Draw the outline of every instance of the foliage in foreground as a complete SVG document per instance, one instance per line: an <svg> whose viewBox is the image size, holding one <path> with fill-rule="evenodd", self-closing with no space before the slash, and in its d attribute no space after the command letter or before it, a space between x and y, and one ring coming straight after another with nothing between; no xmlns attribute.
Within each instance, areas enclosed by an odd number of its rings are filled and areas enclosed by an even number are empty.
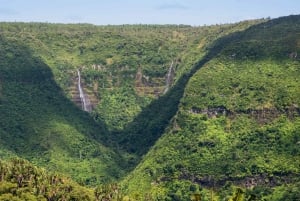
<svg viewBox="0 0 300 201"><path fill-rule="evenodd" d="M28 200L37 200L41 201L52 200L95 200L92 190L85 188L77 184L69 179L56 174L52 174L43 169L39 169L35 167L28 162L24 160L15 158L9 161L0 161L0 200L11 200L15 201Z"/></svg>

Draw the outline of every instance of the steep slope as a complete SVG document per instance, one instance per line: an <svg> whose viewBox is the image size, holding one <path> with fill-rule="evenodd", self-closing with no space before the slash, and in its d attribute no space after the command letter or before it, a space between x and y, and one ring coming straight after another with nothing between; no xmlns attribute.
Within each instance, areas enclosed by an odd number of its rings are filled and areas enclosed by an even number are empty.
<svg viewBox="0 0 300 201"><path fill-rule="evenodd" d="M264 198L272 200L288 199L297 200L299 196L299 121L299 16L290 16L247 28L263 20L243 22L235 24L205 27L140 25L130 26L115 26L69 25L34 23L0 23L0 157L9 158L16 155L27 159L35 164L70 175L81 183L93 185L99 183L111 182L120 178L130 169L151 149L132 173L121 183L129 196L138 199L189 200L191 195L193 200L218 198L236 200L244 195L251 200ZM81 111L78 88L78 69L81 74L82 89L93 101L94 110L89 114Z"/></svg>
<svg viewBox="0 0 300 201"><path fill-rule="evenodd" d="M105 122L110 131L119 131L124 129L151 101L164 94L182 74L188 70L199 58L192 57L203 51L212 41L221 36L239 29L239 24L201 27L167 25L163 26L155 25L96 26L85 24L71 25L38 23L0 23L1 35L21 41L32 50L32 54L40 58L51 68L55 80L65 93L73 102L78 103L77 76L77 68L81 71L83 89L92 100L94 109L92 114L96 120ZM240 23L241 27L255 23L255 21ZM168 78L168 72L172 66L172 73Z"/></svg>
<svg viewBox="0 0 300 201"><path fill-rule="evenodd" d="M190 47L187 51L183 52L178 65L176 74L171 76L175 76L174 83L172 87L162 96L153 101L138 114L133 121L126 125L125 129L118 132L114 132L114 136L118 138L114 141L119 141L120 147L131 153L136 153L139 157L146 153L149 149L159 138L169 124L171 119L177 113L179 102L183 94L186 84L191 76L207 61L218 51L218 48L214 48L214 53L212 52L207 53L214 40L221 38L231 33L232 33L244 30L252 25L262 22L264 20L254 20L252 21L246 21L234 24L204 28L199 36L199 42Z"/></svg>
<svg viewBox="0 0 300 201"><path fill-rule="evenodd" d="M8 117L3 123L4 127L8 125L7 131L3 138L3 145L9 140L10 149L2 147L2 152L6 154L19 148L19 143L28 149L25 153L18 149L18 154L23 153L24 157L34 159L40 154L44 153L44 149L37 149L34 156L28 155L35 144L39 147L40 139L35 137L39 132L43 133L40 138L44 141L42 147L56 150L50 158L55 158L54 166L49 163L51 168L59 163L63 172L70 172L78 177L81 168L92 177L96 174L89 166L104 166L90 161L82 167L72 160L57 154L63 145L70 145L76 135L80 140L83 133L84 137L89 133L99 141L105 142L106 146L112 146L116 149L122 149L121 154L129 160L130 165L120 157L116 160L121 163L124 170L135 165L161 135L171 119L175 115L184 87L179 87L188 81L186 75L194 64L204 55L206 50L215 39L236 31L242 30L251 25L261 21L256 20L240 23L205 27L141 25L129 26L96 26L84 24L72 25L33 23L0 23L1 34L4 40L9 40L3 49L3 59L6 63L2 64L6 74L16 74L12 67L21 65L19 74L23 76L24 65L29 78L34 81L38 78L38 82L32 83L31 88L26 90L28 85L24 85L25 89L19 88L20 82L14 83L15 87L11 87L14 77L8 77L5 95L6 102L2 108L8 111L2 114ZM81 74L80 85L90 100L94 109L90 114L101 126L97 127L89 116L80 112L81 104L78 86L78 70ZM86 151L94 153L94 145L85 144L85 140L81 140L71 147L72 157L76 156L82 158ZM51 68L51 73L44 78L35 74L36 63L41 64L48 72ZM72 104L62 96L69 97L78 107L69 109L72 113L67 112L67 105ZM47 143L49 137L53 132L57 139L54 143ZM18 130L18 121L30 128ZM110 170L115 177L118 173L114 172L115 165L112 164ZM21 107L14 114L10 108ZM51 90L56 81L62 90L55 87ZM33 145L27 136L33 136ZM86 146L91 146L91 149L80 149ZM70 165L62 164L66 159ZM18 139L21 133L25 139ZM92 158L102 151L96 151ZM177 86L172 89L172 85L178 82ZM43 82L50 77L51 82ZM96 175L97 181L103 180ZM85 116L85 121L78 120ZM41 163L48 164L48 159ZM39 85L38 90L32 90ZM182 76L186 77L179 81Z"/></svg>
<svg viewBox="0 0 300 201"><path fill-rule="evenodd" d="M52 69L55 80L63 90L67 96L75 102L79 99L76 88L77 79L77 69L80 69L81 73L83 89L90 98L95 99L93 115L97 120L105 122L109 130L122 130L127 123L131 121L140 111L154 99L165 91L166 85L166 78L169 67L172 62L175 70L179 62L178 60L183 51L188 50L198 40L197 36L201 33L207 32L211 28L195 28L188 26L158 26L154 25L150 26L146 25L108 26L96 26L84 24L72 25L33 23L28 24L24 23L1 23L0 28L4 36L21 40L29 47L33 50L33 54L39 57ZM169 86L172 84L172 80L170 80Z"/></svg>
<svg viewBox="0 0 300 201"><path fill-rule="evenodd" d="M234 33L216 41L202 61L197 64L194 69L200 69L190 79L185 89L177 114L168 130L158 141L132 173L123 182L124 189L128 189L128 193L141 199L149 198L168 200L229 200L262 200L298 200L299 196L300 152L299 144L300 114L299 108L300 100L300 73L299 69L300 61L298 55L300 48L300 16L290 16L273 20L251 27L245 31Z"/></svg>
<svg viewBox="0 0 300 201"><path fill-rule="evenodd" d="M1 156L6 157L17 155L52 170L58 170L63 173L70 175L78 181L88 184L103 182L116 179L123 173L117 162L123 163L121 157L114 151L110 148L108 143L103 144L107 131L104 125L96 124L93 120L87 113L83 112L65 97L62 91L55 82L50 68L40 59L33 55L33 51L20 41L14 38L8 38L0 36L0 84L1 88L0 103L0 142Z"/></svg>
<svg viewBox="0 0 300 201"><path fill-rule="evenodd" d="M79 25L46 24L42 23L0 23L1 37L0 90L0 116L1 120L0 141L1 145L0 152L1 157L8 158L15 156L25 158L38 165L70 175L78 181L82 183L91 185L108 182L118 179L127 171L135 165L161 135L176 111L183 88L176 92L177 88L164 97L167 88L171 89L172 84L188 71L214 39L251 25L257 21L251 21L239 24L207 27L138 25L134 26L95 26L83 24ZM89 115L81 111L81 106L78 87L78 69L81 74L81 82L82 90L89 96L95 110ZM149 103L159 96L163 97L151 104ZM158 119L156 110L162 115ZM168 71L172 71L172 75L167 76ZM71 103L71 99L78 107Z"/></svg>

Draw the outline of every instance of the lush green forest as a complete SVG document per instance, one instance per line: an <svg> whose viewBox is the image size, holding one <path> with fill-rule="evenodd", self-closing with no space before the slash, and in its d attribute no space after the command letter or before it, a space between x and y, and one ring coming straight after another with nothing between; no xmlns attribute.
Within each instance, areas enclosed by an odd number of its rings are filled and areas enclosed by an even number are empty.
<svg viewBox="0 0 300 201"><path fill-rule="evenodd" d="M145 191L158 199L175 200L189 200L191 196L199 195L204 200L299 200L299 152L300 94L299 59L296 55L299 50L299 35L300 31L299 16L294 16L269 21L258 25L254 25L245 31L228 35L216 41L210 50L214 56L199 63L198 70L190 79L184 90L184 95L180 102L179 110L165 133L150 150L139 165L122 183L130 193L146 196Z"/></svg>
<svg viewBox="0 0 300 201"><path fill-rule="evenodd" d="M300 16L289 16L276 19L261 19L231 24L197 27L181 25L143 25L97 26L86 24L8 23L0 23L0 156L0 200L296 200L300 199L300 132L300 62L298 54L300 49ZM82 111L78 87L80 83L93 108L91 112ZM81 72L81 83L78 77L77 71Z"/></svg>

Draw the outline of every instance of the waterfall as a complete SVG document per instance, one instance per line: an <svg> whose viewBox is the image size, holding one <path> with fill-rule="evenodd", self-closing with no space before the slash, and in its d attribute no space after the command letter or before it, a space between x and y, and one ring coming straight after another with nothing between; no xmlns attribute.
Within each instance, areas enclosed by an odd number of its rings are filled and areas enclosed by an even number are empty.
<svg viewBox="0 0 300 201"><path fill-rule="evenodd" d="M174 75L174 69L173 64L174 64L173 60L172 60L171 64L168 70L168 72L166 78L166 87L164 91L164 94L168 91L173 81Z"/></svg>
<svg viewBox="0 0 300 201"><path fill-rule="evenodd" d="M90 112L92 110L90 101L88 97L84 92L81 85L81 77L80 72L81 71L77 70L78 78L78 89L81 102L82 108L85 111Z"/></svg>

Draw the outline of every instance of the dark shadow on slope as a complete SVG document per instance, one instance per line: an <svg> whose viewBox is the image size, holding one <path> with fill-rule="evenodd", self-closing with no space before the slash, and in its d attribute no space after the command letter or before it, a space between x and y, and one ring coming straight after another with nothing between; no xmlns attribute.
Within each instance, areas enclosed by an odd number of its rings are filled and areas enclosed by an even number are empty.
<svg viewBox="0 0 300 201"><path fill-rule="evenodd" d="M149 149L159 138L163 133L166 128L169 124L171 119L176 113L178 109L178 106L182 97L187 83L192 76L207 62L219 53L222 49L227 44L233 39L239 36L240 33L235 33L225 37L215 42L212 48L209 50L207 55L197 63L196 63L190 71L182 76L180 78L172 88L164 95L153 101L150 105L143 109L141 113L125 128L123 132L115 134L118 136L121 147L131 153L135 153L141 156L145 154Z"/></svg>
<svg viewBox="0 0 300 201"><path fill-rule="evenodd" d="M299 48L298 40L299 36L298 34L300 29L300 15L293 15L291 16L283 17L272 20L253 26L241 33L232 40L222 51L222 57L225 59L231 59L244 61L247 60L258 60L262 59L269 58L275 61L280 61L288 59L299 59L297 52Z"/></svg>
<svg viewBox="0 0 300 201"><path fill-rule="evenodd" d="M42 163L47 164L49 159L48 157L54 149L58 154L60 149L69 155L65 157L96 158L99 160L106 157L108 162L107 175L112 174L109 169L114 169L109 164L123 163L121 157L106 142L108 132L104 123L96 123L88 113L82 111L72 102L64 96L63 92L54 80L53 75L50 69L41 59L34 57L32 51L16 39L8 39L0 36L0 140L1 147L29 160L38 159ZM74 136L69 132L70 128L79 132L83 137ZM105 153L98 145L105 147ZM67 138L63 134L69 135ZM70 142L66 139L72 139ZM108 153L108 156L103 156ZM116 175L109 175L113 177Z"/></svg>
<svg viewBox="0 0 300 201"><path fill-rule="evenodd" d="M35 121L40 122L44 120L51 120L51 116L60 116L77 129L79 132L86 133L88 137L94 138L96 140L101 141L101 135L104 135L108 133L104 123L97 124L87 113L82 111L64 96L63 92L54 80L53 75L49 67L39 59L32 56L31 50L16 41L9 41L1 37L0 40L1 52L0 80L2 85L1 98L1 110L6 111L9 105L16 107L11 112L15 110L30 119L35 117ZM9 115L5 117L2 112L1 115L4 119L12 120ZM78 122L88 124L82 128ZM10 84L16 86L9 91ZM44 118L44 117L50 114L50 117ZM25 90L27 86L30 91ZM18 92L23 92L20 94L16 93ZM22 106L28 106L27 108Z"/></svg>
<svg viewBox="0 0 300 201"><path fill-rule="evenodd" d="M227 46L236 44L247 37L250 37L256 34L260 31L262 32L261 38L267 38L274 31L269 27L273 27L283 22L288 22L290 26L300 19L300 16L289 16L269 21L252 26L245 30L246 31L232 33L215 41L207 51L208 52L205 57L201 59L198 63L194 65L192 69L181 77L167 94L154 101L141 112L124 130L125 131L116 134L121 147L129 152L134 153L140 156L144 155L150 149L163 133L176 113L181 99L184 93L184 90L189 80L203 65L213 58L219 55ZM251 55L255 59L263 57L269 57L272 53L266 53L254 51L254 52L248 51L247 53L246 48L245 52L238 52L240 59L250 59ZM230 56L235 52L227 52L228 56ZM277 34L276 37L281 37L283 34ZM250 55L247 54L250 52Z"/></svg>

